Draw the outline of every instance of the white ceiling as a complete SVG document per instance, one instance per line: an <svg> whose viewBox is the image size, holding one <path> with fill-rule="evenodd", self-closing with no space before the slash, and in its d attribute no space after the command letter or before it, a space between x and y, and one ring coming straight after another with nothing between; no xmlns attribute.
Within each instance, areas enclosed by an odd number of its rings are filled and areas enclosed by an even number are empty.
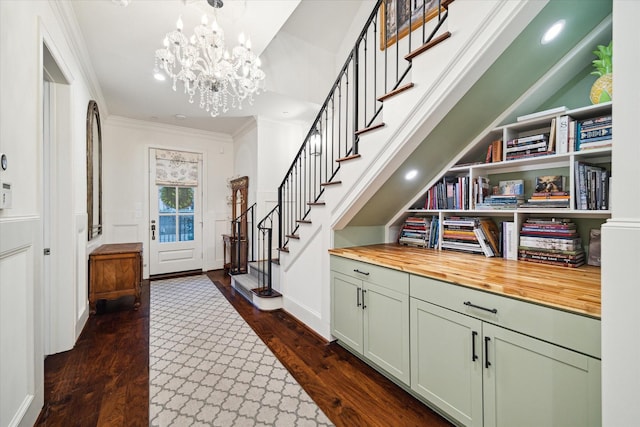
<svg viewBox="0 0 640 427"><path fill-rule="evenodd" d="M223 9L214 10L203 0L132 0L128 6L123 7L110 0L73 0L72 3L104 101L108 114L211 131L233 134L254 117L259 115L271 118L312 121L337 74L337 69L346 58L336 56L351 25L361 7L368 5L373 8L373 0L224 0ZM224 31L228 48L235 45L239 33L243 32L251 38L253 49L261 58L267 73L266 92L258 96L253 106L245 105L242 110L234 110L215 118L210 117L207 112L199 108L197 99L190 105L179 84L176 93L171 89L171 81L159 82L153 79L154 57L155 50L162 47L162 40L167 32L174 29L178 16L182 16L185 34L190 35L204 13L215 14ZM317 65L307 58L319 58ZM177 119L175 115L186 115L187 119ZM309 75L313 70L313 80L304 77Z"/></svg>

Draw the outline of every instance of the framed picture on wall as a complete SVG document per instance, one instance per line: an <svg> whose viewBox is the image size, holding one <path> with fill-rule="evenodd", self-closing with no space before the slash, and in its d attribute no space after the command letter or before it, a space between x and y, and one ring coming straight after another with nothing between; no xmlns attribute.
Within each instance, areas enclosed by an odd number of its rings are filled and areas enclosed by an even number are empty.
<svg viewBox="0 0 640 427"><path fill-rule="evenodd" d="M438 0L383 0L380 9L381 34L380 43L380 49L383 50L392 45L415 29L420 27L428 21L438 15ZM450 3L451 1L442 1L442 3ZM444 12L444 7L441 7L441 11Z"/></svg>

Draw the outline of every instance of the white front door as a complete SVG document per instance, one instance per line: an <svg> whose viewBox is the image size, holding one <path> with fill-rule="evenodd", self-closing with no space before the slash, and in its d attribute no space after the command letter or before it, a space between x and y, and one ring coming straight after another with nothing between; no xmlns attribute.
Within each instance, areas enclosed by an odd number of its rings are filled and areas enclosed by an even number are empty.
<svg viewBox="0 0 640 427"><path fill-rule="evenodd" d="M202 226L201 213L202 207L201 175L202 161L198 162L198 184L189 186L168 184L157 184L155 179L156 173L156 160L155 149L150 149L150 225L149 229L150 249L150 275L154 275L196 270L202 270L203 265L202 250Z"/></svg>

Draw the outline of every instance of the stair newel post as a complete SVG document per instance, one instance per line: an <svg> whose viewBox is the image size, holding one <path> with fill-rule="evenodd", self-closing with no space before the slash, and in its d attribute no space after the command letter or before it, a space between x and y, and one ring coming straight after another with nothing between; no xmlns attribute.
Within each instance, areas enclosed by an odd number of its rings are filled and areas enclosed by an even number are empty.
<svg viewBox="0 0 640 427"><path fill-rule="evenodd" d="M241 238L242 240L241 231L241 221L237 220L239 221L236 221L236 264L235 269L236 273L240 273L241 257Z"/></svg>
<svg viewBox="0 0 640 427"><path fill-rule="evenodd" d="M282 205L283 199L282 201L283 184L278 189L278 209L280 213L278 216L278 248L281 249L283 244L283 216L285 212ZM269 252L271 251L271 247L269 247Z"/></svg>
<svg viewBox="0 0 640 427"><path fill-rule="evenodd" d="M268 243L267 247L269 248L267 258L268 259L267 266L267 294L271 296L272 286L272 257L270 249L272 245L272 228L267 228L267 243Z"/></svg>
<svg viewBox="0 0 640 427"><path fill-rule="evenodd" d="M255 203L251 208L251 238L250 242L251 246L251 258L250 256L251 261L255 261L255 252L254 248L255 242L255 235L254 233L256 225L255 224Z"/></svg>

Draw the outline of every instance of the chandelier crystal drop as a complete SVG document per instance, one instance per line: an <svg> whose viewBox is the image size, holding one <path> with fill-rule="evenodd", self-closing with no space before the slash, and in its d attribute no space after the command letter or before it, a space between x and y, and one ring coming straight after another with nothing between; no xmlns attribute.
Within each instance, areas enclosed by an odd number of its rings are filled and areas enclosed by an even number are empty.
<svg viewBox="0 0 640 427"><path fill-rule="evenodd" d="M208 17L204 15L200 24L194 28L193 35L188 38L183 32L183 23L181 17L177 20L177 28L165 35L162 48L155 51L155 69L164 71L173 81L172 90L176 90L177 82L181 81L184 87L184 91L189 97L189 102L193 104L196 93L200 94L200 107L206 110L213 117L226 112L231 108L242 109L242 104L245 100L252 106L253 96L259 94L264 86L265 73L261 69L260 59L252 52L250 39L245 40L243 33L239 37L239 45L234 47L230 53L225 47L224 33L214 17L212 24L208 25Z"/></svg>

